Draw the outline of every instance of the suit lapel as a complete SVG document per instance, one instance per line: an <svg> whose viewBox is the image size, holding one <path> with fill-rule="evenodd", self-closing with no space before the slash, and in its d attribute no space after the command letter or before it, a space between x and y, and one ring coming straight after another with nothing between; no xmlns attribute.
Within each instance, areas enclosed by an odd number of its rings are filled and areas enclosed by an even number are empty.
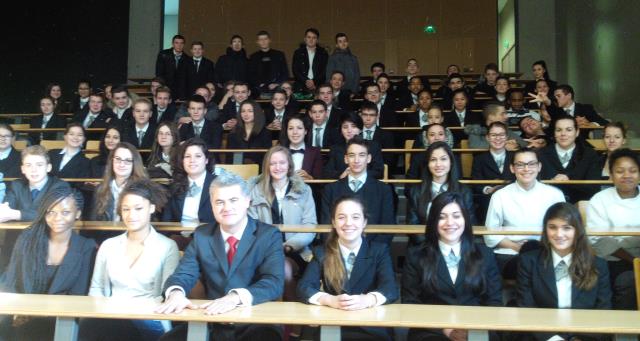
<svg viewBox="0 0 640 341"><path fill-rule="evenodd" d="M439 282L445 285L448 289L448 290L455 291L454 284L449 273L447 266L441 253L439 249L438 250L437 271L437 275L439 279Z"/></svg>
<svg viewBox="0 0 640 341"><path fill-rule="evenodd" d="M543 282L547 287L550 293L552 293L551 297L553 298L553 305L557 307L558 301L558 295L556 283L555 278L555 271L552 264L547 264L543 259L539 259L538 265L538 269L540 276Z"/></svg>
<svg viewBox="0 0 640 341"><path fill-rule="evenodd" d="M371 261L371 256L369 253L369 246L366 238L364 238L362 244L355 261L350 277L348 281L348 289L349 293L359 282L361 277L366 273L373 270L373 265Z"/></svg>
<svg viewBox="0 0 640 341"><path fill-rule="evenodd" d="M82 260L82 256L80 253L81 248L79 244L80 240L78 236L74 232L71 237L69 248L63 259L63 261L57 271L49 288L48 294L53 294L60 291L60 288L63 287L64 282L69 278L68 275L72 273L79 267L78 263Z"/></svg>
<svg viewBox="0 0 640 341"><path fill-rule="evenodd" d="M221 263L221 267L226 275L227 277L229 273L229 266L227 260L227 256L225 250L225 242L222 237L220 230L220 226L216 223L214 230L213 237L210 241L211 246L216 258Z"/></svg>
<svg viewBox="0 0 640 341"><path fill-rule="evenodd" d="M229 271L229 275L232 275L238 267L253 245L256 238L255 236L256 226L256 221L250 218L249 217L247 225L240 240L238 247Z"/></svg>
<svg viewBox="0 0 640 341"><path fill-rule="evenodd" d="M210 201L209 188L210 185L214 177L215 176L207 172L203 186L201 197L199 205L199 211L204 208L209 201Z"/></svg>

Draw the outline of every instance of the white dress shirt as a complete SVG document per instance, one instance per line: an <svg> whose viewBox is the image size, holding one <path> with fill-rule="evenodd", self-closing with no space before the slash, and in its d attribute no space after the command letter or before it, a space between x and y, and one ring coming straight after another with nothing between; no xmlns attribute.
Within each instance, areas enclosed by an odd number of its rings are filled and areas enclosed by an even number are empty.
<svg viewBox="0 0 640 341"><path fill-rule="evenodd" d="M418 114L419 122L419 126L422 127L429 124L428 121L428 116L426 112L425 112L421 109L419 109Z"/></svg>
<svg viewBox="0 0 640 341"><path fill-rule="evenodd" d="M354 191L353 184L353 182L351 181L357 180L361 182L358 190L361 190L363 187L367 179L367 172L365 171L359 176L361 177L355 177L350 174L348 176L348 184L352 191Z"/></svg>
<svg viewBox="0 0 640 341"><path fill-rule="evenodd" d="M3 160L7 158L10 154L12 150L12 148L10 145L6 150L2 151L0 151L0 160Z"/></svg>
<svg viewBox="0 0 640 341"><path fill-rule="evenodd" d="M59 170L62 170L71 159L80 152L80 149L77 150L73 153L72 154L68 152L66 148L64 148L58 153L61 155L63 155L59 168Z"/></svg>
<svg viewBox="0 0 640 341"><path fill-rule="evenodd" d="M500 167L498 167L500 172L503 172L505 166L506 156L506 150L502 150L502 153L494 153L494 152L490 150L490 152L494 160L494 162Z"/></svg>
<svg viewBox="0 0 640 341"><path fill-rule="evenodd" d="M198 133L198 130L195 128L199 128L199 132L201 135L205 121L204 119L199 122L197 122L193 121L192 124L194 135L195 136L200 136L196 133Z"/></svg>
<svg viewBox="0 0 640 341"><path fill-rule="evenodd" d="M308 79L312 80L314 79L314 75L312 65L313 67L313 61L315 56L316 50L314 49L312 50L308 48L307 47L309 68L307 76Z"/></svg>
<svg viewBox="0 0 640 341"><path fill-rule="evenodd" d="M298 171L298 170L302 169L302 167L304 159L304 153L294 153L293 155L292 153L292 158L294 165L294 171ZM294 147L290 145L290 149L295 150L301 149L305 149L305 144L303 141L300 146L296 147Z"/></svg>
<svg viewBox="0 0 640 341"><path fill-rule="evenodd" d="M199 210L200 204L204 183L206 176L206 172L203 172L199 177L193 180L189 177L189 185L184 202L182 213L181 224L199 224ZM194 182L198 186L199 190L195 195L189 196L189 190Z"/></svg>
<svg viewBox="0 0 640 341"><path fill-rule="evenodd" d="M454 111L456 114L460 122L460 126L464 127L465 125L466 110L461 111L463 112L458 112L455 108Z"/></svg>
<svg viewBox="0 0 640 341"><path fill-rule="evenodd" d="M573 103L569 106L570 107L564 108L565 113L573 117L575 117L575 102L571 102Z"/></svg>
<svg viewBox="0 0 640 341"><path fill-rule="evenodd" d="M136 126L136 138L140 139L139 138L141 131L142 133L143 139L144 137L145 136L149 126L149 122L147 122L142 128L138 127L137 123Z"/></svg>
<svg viewBox="0 0 640 341"><path fill-rule="evenodd" d="M542 231L542 224L544 215L549 207L556 203L565 201L563 193L555 187L536 181L532 188L528 190L524 189L517 181L495 192L491 198L487 213L485 224L488 230L533 230ZM517 242L534 239L539 240L541 236L523 235L485 235L484 239L487 246L494 249L494 253L515 255L517 252L509 248L501 248L496 246L505 238Z"/></svg>
<svg viewBox="0 0 640 341"><path fill-rule="evenodd" d="M89 101L89 97L83 98L81 97L79 100L79 104L81 109L83 109L85 106Z"/></svg>
<svg viewBox="0 0 640 341"><path fill-rule="evenodd" d="M323 128L319 131L320 137L319 136L320 141L321 145L320 145L316 147L322 148L322 146L324 143L323 139L324 137L324 132L326 128L328 121L329 120L325 120L325 121L323 124L319 126L314 123L312 129L312 142L313 144L316 138L316 128Z"/></svg>
<svg viewBox="0 0 640 341"><path fill-rule="evenodd" d="M571 308L572 288L572 283L571 276L569 275L560 280L556 280L556 284L558 296L558 308ZM559 256L554 250L551 250L554 270L558 264L562 261L566 263L567 267L570 267L572 258L572 253L564 257Z"/></svg>
<svg viewBox="0 0 640 341"><path fill-rule="evenodd" d="M563 168L566 168L568 165L576 146L575 144L570 148L566 150L562 148L556 143L555 145L555 149L559 159L561 161ZM566 154L568 154L568 158L566 162L562 162L562 157Z"/></svg>
<svg viewBox="0 0 640 341"><path fill-rule="evenodd" d="M42 125L41 123L41 128L46 128L46 126L51 118L52 118L53 114L54 113L49 113L47 114L43 114Z"/></svg>
<svg viewBox="0 0 640 341"><path fill-rule="evenodd" d="M635 227L640 226L640 194L632 198L624 199L620 197L615 187L610 187L595 194L590 200L587 207L587 227L591 230L597 231L614 227ZM616 261L620 259L611 255L619 249L623 249L635 257L640 257L640 237L634 236L605 236L601 237L589 237L598 256L602 257L609 261Z"/></svg>
<svg viewBox="0 0 640 341"><path fill-rule="evenodd" d="M99 116L100 112L96 113L91 113L93 112L89 111L84 121L83 120L83 125L85 128L89 128L90 124L89 122L93 123L98 116Z"/></svg>
<svg viewBox="0 0 640 341"><path fill-rule="evenodd" d="M438 243L441 253L446 260L452 250L457 257L461 257L461 243L459 242L453 245L447 244L439 240ZM458 272L458 266L447 266L448 271L450 275L451 281L455 284L457 278Z"/></svg>

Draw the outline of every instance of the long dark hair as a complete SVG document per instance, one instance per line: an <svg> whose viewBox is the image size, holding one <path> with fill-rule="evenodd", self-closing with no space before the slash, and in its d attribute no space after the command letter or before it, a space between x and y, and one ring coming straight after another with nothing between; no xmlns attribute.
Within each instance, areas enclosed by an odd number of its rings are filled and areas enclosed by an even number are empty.
<svg viewBox="0 0 640 341"><path fill-rule="evenodd" d="M561 202L553 205L546 212L543 219L543 230L541 238L541 255L546 261L546 265L552 264L552 256L551 252L552 248L547 235L547 223L553 219L561 219L566 221L568 225L572 226L575 230L571 263L569 267L569 272L572 281L576 287L582 290L589 290L595 286L598 279L598 273L595 264L594 252L591 246L586 233L579 210L570 203Z"/></svg>
<svg viewBox="0 0 640 341"><path fill-rule="evenodd" d="M171 133L173 139L173 143L171 147L171 151L169 156L171 160L176 153L177 148L180 143L180 137L179 132L175 123L173 122L168 122L164 121L159 124L156 129L154 140L149 158L147 163L147 167L154 167L155 165L164 161L162 157L163 150L162 149L158 142L159 129L164 126L168 127Z"/></svg>
<svg viewBox="0 0 640 341"><path fill-rule="evenodd" d="M53 207L65 199L71 197L75 199L77 212L81 212L84 204L82 195L74 190L67 186L54 188L47 192L41 205L39 206L36 218L28 228L23 231L14 248L11 259L11 262L16 264L17 269L14 283L4 283L4 284L15 288L16 292L28 294L45 294L48 290L47 270L46 270L49 248L49 238L50 230L47 224L46 219L47 212ZM31 281L24 279L29 277Z"/></svg>
<svg viewBox="0 0 640 341"><path fill-rule="evenodd" d="M290 142L287 134L288 126L289 122L294 119L299 120L302 122L305 129L307 133L303 140L307 144L310 146L311 144L308 140L311 132L312 124L311 120L307 114L297 113L289 116L285 116L280 132L279 141L280 144L286 147L290 147Z"/></svg>
<svg viewBox="0 0 640 341"><path fill-rule="evenodd" d="M188 175L184 168L183 163L184 156L187 149L192 146L197 146L201 148L208 161L205 167L206 172L211 173L215 164L215 159L210 155L205 141L198 137L194 137L186 140L178 149L177 153L175 153L175 157L170 158L173 170L173 181L170 188L171 194L174 195L179 196L187 192L189 185Z"/></svg>
<svg viewBox="0 0 640 341"><path fill-rule="evenodd" d="M440 141L436 141L427 148L425 154L426 155L424 163L421 168L421 177L422 181L418 206L418 215L421 221L423 222L427 220L426 213L426 208L433 198L431 192L433 177L428 166L429 160L436 149L442 149L446 152L450 160L451 167L445 184L447 185L447 192L459 192L461 187L459 182L458 175L457 164L455 160L453 152L446 142Z"/></svg>
<svg viewBox="0 0 640 341"><path fill-rule="evenodd" d="M123 130L121 126L117 124L112 124L107 127L104 132L100 140L99 147L99 153L96 157L104 163L106 163L110 152L107 148L105 143L105 139L107 134L110 130L115 130L119 133L120 137L120 141L122 141L124 137Z"/></svg>
<svg viewBox="0 0 640 341"><path fill-rule="evenodd" d="M439 244L438 224L440 219L440 214L445 206L454 203L459 206L465 221L465 225L464 230L461 236L461 246L460 250L461 261L460 265L464 267L464 285L467 289L471 289L475 295L482 296L485 292L487 285L487 279L482 270L483 257L481 251L474 243L474 239L470 217L468 210L464 205L463 198L459 193L451 192L446 192L437 196L434 200L430 209L428 219L425 228L425 239L420 246L421 250L420 257L420 266L424 269L423 278L421 279L422 285L432 292L438 291L437 271L439 264L438 260L441 255Z"/></svg>
<svg viewBox="0 0 640 341"><path fill-rule="evenodd" d="M532 63L532 67L536 65L539 65L543 67L545 71L543 74L543 76L544 80L549 81L550 79L550 78L547 66L545 61L543 60L539 60ZM548 82L547 84L549 85Z"/></svg>

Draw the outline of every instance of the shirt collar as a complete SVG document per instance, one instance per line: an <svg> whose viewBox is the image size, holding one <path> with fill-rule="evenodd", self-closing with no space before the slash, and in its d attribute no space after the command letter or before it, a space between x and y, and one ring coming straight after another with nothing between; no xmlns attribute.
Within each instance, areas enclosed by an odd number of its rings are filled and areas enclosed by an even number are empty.
<svg viewBox="0 0 640 341"><path fill-rule="evenodd" d="M456 256L460 257L461 243L462 242L459 242L453 245L450 245L438 240L438 244L441 252L445 257L449 255L452 249L453 251L455 256Z"/></svg>
<svg viewBox="0 0 640 341"><path fill-rule="evenodd" d="M563 257L562 257L555 252L556 251L552 249L551 251L552 255L553 265L554 269L563 259L567 266L570 266L571 264L572 257L572 253L569 254Z"/></svg>
<svg viewBox="0 0 640 341"><path fill-rule="evenodd" d="M576 144L574 144L572 148L566 150L562 148L556 143L555 145L555 149L558 155L564 155L565 153L569 153L569 155L572 155L576 147Z"/></svg>
<svg viewBox="0 0 640 341"><path fill-rule="evenodd" d="M525 192L523 193L528 193L531 191L535 190L537 186L538 182L537 180L534 180L533 186L528 190L523 187L516 181L514 182L516 186L516 188L520 191Z"/></svg>
<svg viewBox="0 0 640 341"><path fill-rule="evenodd" d="M12 151L12 147L10 145L10 147L5 150L6 151L0 152L0 160L3 160L7 158L11 152Z"/></svg>
<svg viewBox="0 0 640 341"><path fill-rule="evenodd" d="M147 131L150 124L148 121L143 128L139 128L136 124L136 132L138 132L142 131L146 133L146 131Z"/></svg>
<svg viewBox="0 0 640 341"><path fill-rule="evenodd" d="M219 228L224 242L226 243L228 238L231 236L233 236L239 241L240 241L245 230L247 226L245 226L240 229L240 230L233 234L231 234L225 231L220 227ZM247 217L247 225L250 223L251 219Z"/></svg>
<svg viewBox="0 0 640 341"><path fill-rule="evenodd" d="M29 185L30 190L36 189L40 191L44 188L47 183L49 179L49 176L46 176L44 180L34 186Z"/></svg>
<svg viewBox="0 0 640 341"><path fill-rule="evenodd" d="M190 184L195 182L197 186L199 186L201 189L204 184L205 179L207 174L207 173L205 170L199 177L194 180L193 180L189 178L189 186Z"/></svg>
<svg viewBox="0 0 640 341"><path fill-rule="evenodd" d="M304 140L298 148L293 148L290 144L290 149L294 150L305 149L305 143Z"/></svg>
<svg viewBox="0 0 640 341"><path fill-rule="evenodd" d="M339 247L342 257L346 260L349 254L352 252L357 256L362 245L362 238L360 238L358 243L355 248L351 250L344 246L340 243L338 242Z"/></svg>
<svg viewBox="0 0 640 341"><path fill-rule="evenodd" d="M328 120L324 120L326 121L321 125L319 126L314 123L313 126L314 130L316 128L320 128L325 129L326 126L328 122Z"/></svg>
<svg viewBox="0 0 640 341"><path fill-rule="evenodd" d="M494 153L494 152L490 150L490 152L494 159L498 158L502 158L506 156L506 150L502 150L502 152L500 153Z"/></svg>
<svg viewBox="0 0 640 341"><path fill-rule="evenodd" d="M200 62L201 61L203 57L193 57L193 60L196 61Z"/></svg>
<svg viewBox="0 0 640 341"><path fill-rule="evenodd" d="M78 149L75 153L71 154L70 155L67 151L66 147L62 149L59 153L61 155L67 155L67 153L69 157L72 157L79 153L82 150Z"/></svg>
<svg viewBox="0 0 640 341"><path fill-rule="evenodd" d="M443 186L444 186L445 192L448 188L448 186L446 182L442 184L440 184L434 181L432 181L431 186L433 192L438 193Z"/></svg>
<svg viewBox="0 0 640 341"><path fill-rule="evenodd" d="M575 102L571 102L573 103L568 107L564 109L567 110L569 110L573 116L574 114L575 116Z"/></svg>
<svg viewBox="0 0 640 341"><path fill-rule="evenodd" d="M357 180L361 181L362 185L366 182L367 178L367 172L365 171L357 178L351 175L352 174L348 175L348 183L350 184L353 180Z"/></svg>
<svg viewBox="0 0 640 341"><path fill-rule="evenodd" d="M205 120L204 119L199 122L192 121L193 128L194 127L198 127L202 128L205 122Z"/></svg>
<svg viewBox="0 0 640 341"><path fill-rule="evenodd" d="M377 131L376 130L376 126L377 127L375 124L373 125L369 128L363 127L363 131L367 131L369 130L373 132Z"/></svg>

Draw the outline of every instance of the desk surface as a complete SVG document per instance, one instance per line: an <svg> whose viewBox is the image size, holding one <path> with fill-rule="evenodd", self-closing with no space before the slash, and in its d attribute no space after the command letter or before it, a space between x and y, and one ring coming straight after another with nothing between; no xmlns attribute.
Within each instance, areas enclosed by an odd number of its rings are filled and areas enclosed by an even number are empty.
<svg viewBox="0 0 640 341"><path fill-rule="evenodd" d="M38 316L111 318L130 319L168 319L178 321L228 322L270 324L303 324L346 326L374 326L428 328L461 328L475 330L494 330L601 333L632 334L640 333L640 314L635 311L612 311L553 309L532 309L497 307L477 307L430 305L407 305L395 304L367 309L356 312L348 312L325 307L308 305L292 302L270 302L247 308L239 308L225 314L214 316L205 316L202 310L186 310L180 314L163 315L152 313L158 303L148 299L116 298L101 298L81 296L35 295L6 294L0 294L0 314ZM205 301L193 301L198 305Z"/></svg>

